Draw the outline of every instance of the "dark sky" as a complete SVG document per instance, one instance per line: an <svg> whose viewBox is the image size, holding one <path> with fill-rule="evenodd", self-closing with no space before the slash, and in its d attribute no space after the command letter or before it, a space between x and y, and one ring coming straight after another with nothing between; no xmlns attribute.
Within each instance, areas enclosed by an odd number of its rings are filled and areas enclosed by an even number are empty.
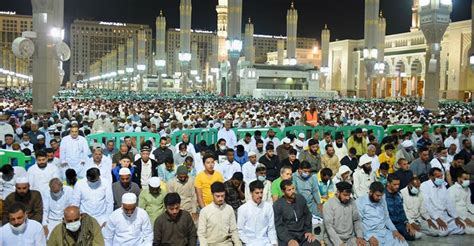
<svg viewBox="0 0 474 246"><path fill-rule="evenodd" d="M162 8L167 18L168 27L179 27L179 0L65 0L65 19L66 29L73 20L78 18L95 20L147 24L154 28L155 18ZM323 26L327 22L332 34L331 39L354 39L363 38L364 0L295 0L295 5L299 12L299 23L298 32L299 36L319 38ZM260 34L285 35L286 31L286 12L292 0L243 0L243 24L250 16L255 24L255 33ZM409 30L411 23L411 10L412 0L381 0L381 8L387 20L387 34L405 32ZM215 7L218 0L193 0L193 28L197 29L216 30L216 16ZM15 11L19 14L31 15L31 0L1 0L0 10L7 11ZM471 0L453 0L454 4L453 12L451 16L453 21L465 20L470 18Z"/></svg>

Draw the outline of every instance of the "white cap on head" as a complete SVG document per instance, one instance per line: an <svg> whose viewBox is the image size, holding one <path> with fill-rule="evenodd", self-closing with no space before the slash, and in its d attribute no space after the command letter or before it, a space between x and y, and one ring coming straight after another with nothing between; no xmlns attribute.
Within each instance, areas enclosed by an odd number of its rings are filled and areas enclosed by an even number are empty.
<svg viewBox="0 0 474 246"><path fill-rule="evenodd" d="M150 186L154 188L156 188L160 187L161 181L162 180L158 177L152 177L151 179L150 177L149 184Z"/></svg>
<svg viewBox="0 0 474 246"><path fill-rule="evenodd" d="M305 134L303 133L301 133L297 136L300 138L305 138Z"/></svg>
<svg viewBox="0 0 474 246"><path fill-rule="evenodd" d="M137 196L133 193L125 193L124 195L123 193L122 200L122 204L136 204L137 200Z"/></svg>
<svg viewBox="0 0 474 246"><path fill-rule="evenodd" d="M401 145L403 148L408 148L413 146L413 142L409 140L406 140L402 142Z"/></svg>
<svg viewBox="0 0 474 246"><path fill-rule="evenodd" d="M363 127L362 132L367 132L368 131L365 127L364 129Z"/></svg>
<svg viewBox="0 0 474 246"><path fill-rule="evenodd" d="M359 167L363 165L368 163L372 163L373 158L371 157L366 154L366 155L361 156L358 164Z"/></svg>
<svg viewBox="0 0 474 246"><path fill-rule="evenodd" d="M119 175L131 175L131 172L129 168L121 168L119 171Z"/></svg>
<svg viewBox="0 0 474 246"><path fill-rule="evenodd" d="M16 184L28 184L29 182L29 180L27 176L19 176L21 177L17 177L15 181L16 181Z"/></svg>
<svg viewBox="0 0 474 246"><path fill-rule="evenodd" d="M256 153L252 151L251 150L248 154L248 157L252 156L256 156Z"/></svg>
<svg viewBox="0 0 474 246"><path fill-rule="evenodd" d="M281 141L285 144L287 144L291 143L291 140L289 138L285 138Z"/></svg>
<svg viewBox="0 0 474 246"><path fill-rule="evenodd" d="M38 135L37 138L37 140L46 138L42 135Z"/></svg>

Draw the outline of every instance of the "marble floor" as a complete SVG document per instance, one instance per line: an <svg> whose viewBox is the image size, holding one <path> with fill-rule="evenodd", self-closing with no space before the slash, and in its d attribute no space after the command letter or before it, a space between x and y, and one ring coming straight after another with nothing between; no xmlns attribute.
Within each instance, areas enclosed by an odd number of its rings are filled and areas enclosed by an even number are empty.
<svg viewBox="0 0 474 246"><path fill-rule="evenodd" d="M426 237L414 242L409 242L409 246L463 246L474 245L474 235L462 235L460 236L454 235L446 237Z"/></svg>

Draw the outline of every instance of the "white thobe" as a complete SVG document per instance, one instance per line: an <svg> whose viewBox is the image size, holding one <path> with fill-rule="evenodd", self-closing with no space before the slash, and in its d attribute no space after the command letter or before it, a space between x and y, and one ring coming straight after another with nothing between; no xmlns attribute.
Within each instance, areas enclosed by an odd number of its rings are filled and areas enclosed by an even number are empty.
<svg viewBox="0 0 474 246"><path fill-rule="evenodd" d="M344 142L341 147L342 148L337 147L337 145L338 144L334 143L333 148L334 146L335 154L339 159L339 160L343 160L341 159L348 155L348 150L346 145L345 144Z"/></svg>
<svg viewBox="0 0 474 246"><path fill-rule="evenodd" d="M151 246L153 243L153 232L149 217L146 211L138 207L137 206L131 217L126 216L122 208L115 210L107 221L105 228L102 231L105 243L105 246L121 245L124 246Z"/></svg>
<svg viewBox="0 0 474 246"><path fill-rule="evenodd" d="M268 136L267 138L265 138L264 142L264 146L268 146L266 145L270 142L273 142L275 150L276 150L277 147L281 145L281 144L280 140L276 137L275 137L272 139L271 140Z"/></svg>
<svg viewBox="0 0 474 246"><path fill-rule="evenodd" d="M372 159L371 166L372 170L378 170L380 166L380 162L377 155L371 156L373 157L368 156L368 154L364 154L364 155L360 157L363 158L363 156L365 156Z"/></svg>
<svg viewBox="0 0 474 246"><path fill-rule="evenodd" d="M462 220L470 219L470 220L474 221L474 206L471 202L470 197L471 199L471 192L469 188L470 187L464 188L457 182L448 189L448 193L451 199L454 203L457 214Z"/></svg>
<svg viewBox="0 0 474 246"><path fill-rule="evenodd" d="M353 176L354 184L354 194L355 198L358 198L366 194L368 194L370 183L371 185L371 179L369 174L366 174L362 168L357 168L359 169L356 169Z"/></svg>
<svg viewBox="0 0 474 246"><path fill-rule="evenodd" d="M430 162L431 168L437 167L438 168L442 171L443 175L443 179L446 175L446 173L448 173L450 169L450 165L449 162L442 162L437 158L433 158Z"/></svg>
<svg viewBox="0 0 474 246"><path fill-rule="evenodd" d="M196 171L196 173L198 173L204 170L205 169L204 166L203 161L202 157L203 158L200 153L196 153L196 155L195 153L193 157L194 159L194 167Z"/></svg>
<svg viewBox="0 0 474 246"><path fill-rule="evenodd" d="M450 234L463 234L464 230L456 225L454 219L458 216L453 202L448 194L447 190L444 184L439 187L435 186L432 180L427 180L421 184L420 190L423 197L424 206L428 211L432 220L442 219L448 226L448 229L444 231L439 229L440 236L446 236Z"/></svg>
<svg viewBox="0 0 474 246"><path fill-rule="evenodd" d="M249 161L245 163L244 163L242 167L242 172L245 183L249 183L251 181L256 179L256 169L259 164L257 161L255 164L253 164Z"/></svg>
<svg viewBox="0 0 474 246"><path fill-rule="evenodd" d="M458 139L456 138L451 137L453 136L449 136L449 137L445 139L444 143L444 147L447 148L448 148L453 144L457 145L456 146L456 153L460 152L461 148L460 150L460 144Z"/></svg>
<svg viewBox="0 0 474 246"><path fill-rule="evenodd" d="M22 142L20 145L20 148L21 150L28 149L33 153L34 151L34 147L32 143L28 142L28 144L26 144Z"/></svg>
<svg viewBox="0 0 474 246"><path fill-rule="evenodd" d="M30 189L35 190L42 192L49 190L49 183L51 179L56 178L60 178L60 176L59 169L54 165L49 165L47 164L45 168L39 168L37 164L30 167L27 172L30 186Z"/></svg>
<svg viewBox="0 0 474 246"><path fill-rule="evenodd" d="M403 199L403 205L406 216L410 224L414 223L420 225L421 232L430 236L438 236L439 232L438 230L429 226L427 221L431 218L423 203L423 197L421 194L413 195L413 196L409 194L408 187L406 187L400 191Z"/></svg>
<svg viewBox="0 0 474 246"><path fill-rule="evenodd" d="M196 153L194 145L192 143L188 143L187 146L187 152L193 154L195 154ZM175 145L176 150L179 150L179 145L183 142L180 142Z"/></svg>
<svg viewBox="0 0 474 246"><path fill-rule="evenodd" d="M252 199L239 207L238 212L237 226L239 233L241 241L247 245L254 245L266 246L277 245L278 243L274 222L274 214L272 204L264 201L257 205Z"/></svg>
<svg viewBox="0 0 474 246"><path fill-rule="evenodd" d="M111 158L106 156L102 156L102 160L99 164L95 163L95 162L93 158L89 158L84 166L83 170L78 176L82 178L86 177L87 170L94 167L98 168L100 171L100 175L101 177L106 179L111 182L113 181L112 174L112 160Z"/></svg>
<svg viewBox="0 0 474 246"><path fill-rule="evenodd" d="M230 180L232 177L234 173L243 171L242 170L240 164L234 161L231 163L228 161L223 162L223 163L215 165L215 170L219 171L223 176L225 181Z"/></svg>
<svg viewBox="0 0 474 246"><path fill-rule="evenodd" d="M5 138L3 137L7 134L15 135L15 133L13 127L5 122L0 122L0 132L3 134L0 134L0 142L5 143Z"/></svg>
<svg viewBox="0 0 474 246"><path fill-rule="evenodd" d="M91 154L87 141L84 137L78 136L75 140L69 135L62 139L60 146L60 158L62 163L66 163L78 173L81 173L83 166L81 163L85 163Z"/></svg>
<svg viewBox="0 0 474 246"><path fill-rule="evenodd" d="M237 142L237 138L235 132L231 129L227 130L226 128L223 128L218 131L218 139L220 139L222 138L226 140L226 146L227 146L233 150Z"/></svg>
<svg viewBox="0 0 474 246"><path fill-rule="evenodd" d="M65 208L71 205L73 194L73 189L67 186L63 186L63 194L57 201L51 196L51 192L49 191L42 193L43 207L43 226L47 225L49 232L48 238L51 233L56 226L62 222L63 217Z"/></svg>
<svg viewBox="0 0 474 246"><path fill-rule="evenodd" d="M19 234L14 234L11 228L10 223L3 225L0 230L0 245L9 246L9 245L28 246L42 246L46 245L46 240L43 229L42 225L38 222L33 220L26 219L26 228L24 232Z"/></svg>
<svg viewBox="0 0 474 246"><path fill-rule="evenodd" d="M268 180L265 180L263 183L264 185L262 201L265 201L270 203L271 205L273 202L271 191L272 182ZM247 183L246 181L245 186L245 198L247 201L251 200L251 194L249 186L250 183L256 180L255 178L255 180L251 180Z"/></svg>
<svg viewBox="0 0 474 246"><path fill-rule="evenodd" d="M251 151L251 150L255 144L253 137L249 143L246 143L244 140L244 139L239 140L237 144L237 145L241 145L245 148L244 149L247 153Z"/></svg>
<svg viewBox="0 0 474 246"><path fill-rule="evenodd" d="M15 174L12 179L8 181L5 181L2 177L2 175L0 175L0 199L3 200L10 194L14 192L15 192L15 184L16 186L15 178L16 180Z"/></svg>
<svg viewBox="0 0 474 246"><path fill-rule="evenodd" d="M101 226L108 218L113 211L113 203L114 205L112 187L110 181L100 177L101 181L99 186L94 189L89 186L87 179L82 179L77 182L74 188L73 198L71 203L76 206L80 208L81 213L86 213L95 218Z"/></svg>

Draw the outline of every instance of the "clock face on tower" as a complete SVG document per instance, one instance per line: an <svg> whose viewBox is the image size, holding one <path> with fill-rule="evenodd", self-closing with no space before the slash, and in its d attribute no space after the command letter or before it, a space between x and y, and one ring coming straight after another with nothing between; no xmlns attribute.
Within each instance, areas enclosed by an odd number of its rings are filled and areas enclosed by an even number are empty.
<svg viewBox="0 0 474 246"><path fill-rule="evenodd" d="M59 42L55 47L57 55L60 61L66 61L70 59L71 53L69 46L65 43L63 42Z"/></svg>
<svg viewBox="0 0 474 246"><path fill-rule="evenodd" d="M20 37L20 38L15 39L13 43L12 44L12 50L15 55L19 58L24 59L29 58L33 55L35 51L35 47L33 41L29 39Z"/></svg>

